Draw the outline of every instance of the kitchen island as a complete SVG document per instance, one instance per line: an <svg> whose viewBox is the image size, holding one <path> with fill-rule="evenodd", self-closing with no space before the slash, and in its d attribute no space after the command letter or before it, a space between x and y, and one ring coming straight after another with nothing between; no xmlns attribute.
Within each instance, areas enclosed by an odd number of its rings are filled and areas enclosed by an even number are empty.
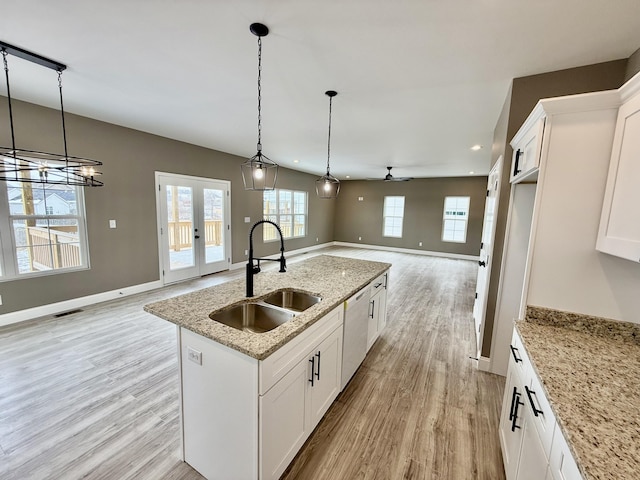
<svg viewBox="0 0 640 480"><path fill-rule="evenodd" d="M311 433L340 391L343 347L343 322L346 302L369 293L369 285L381 276L385 278L391 264L324 255L292 264L284 274L274 271L261 272L254 277L254 298L245 298L245 281L238 280L146 305L145 310L177 325L179 352L183 455L184 460L209 479L259 479L278 478ZM301 291L321 297L321 301L298 313L291 320L263 334L243 331L212 320L210 316L213 312L249 302L258 302L274 291L289 289Z"/></svg>

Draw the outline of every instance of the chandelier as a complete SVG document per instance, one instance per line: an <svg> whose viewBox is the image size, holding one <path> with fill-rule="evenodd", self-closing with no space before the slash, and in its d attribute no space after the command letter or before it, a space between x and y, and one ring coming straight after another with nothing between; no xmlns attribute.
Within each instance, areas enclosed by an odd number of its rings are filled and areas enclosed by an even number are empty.
<svg viewBox="0 0 640 480"><path fill-rule="evenodd" d="M79 186L103 186L102 182L98 181L95 177L101 174L95 168L103 164L99 161L68 155L62 84L62 72L66 69L66 65L20 48L0 41L0 50L2 54L5 73L11 141L11 146L0 146L0 180L32 183L74 185ZM9 54L56 71L58 75L58 85L60 104L62 139L64 150L63 154L24 149L16 147L12 101L10 88L8 63L7 58Z"/></svg>

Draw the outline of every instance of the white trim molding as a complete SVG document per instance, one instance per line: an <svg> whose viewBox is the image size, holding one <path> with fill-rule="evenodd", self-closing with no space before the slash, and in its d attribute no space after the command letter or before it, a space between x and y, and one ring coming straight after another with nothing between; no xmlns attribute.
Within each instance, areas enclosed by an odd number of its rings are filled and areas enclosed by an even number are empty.
<svg viewBox="0 0 640 480"><path fill-rule="evenodd" d="M16 311L0 315L0 327L46 316L57 314L102 302L124 297L156 289L162 287L162 281L155 281L91 295L26 309Z"/></svg>
<svg viewBox="0 0 640 480"><path fill-rule="evenodd" d="M405 253L430 256L477 261L479 260L479 255L454 254L456 253L439 252L404 248L373 245L345 242L333 242L333 245L340 246L359 248Z"/></svg>

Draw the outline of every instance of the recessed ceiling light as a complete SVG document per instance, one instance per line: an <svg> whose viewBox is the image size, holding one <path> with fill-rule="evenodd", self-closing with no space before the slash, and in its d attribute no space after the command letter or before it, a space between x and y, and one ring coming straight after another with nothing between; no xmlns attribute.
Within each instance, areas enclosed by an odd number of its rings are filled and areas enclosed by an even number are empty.
<svg viewBox="0 0 640 480"><path fill-rule="evenodd" d="M484 147L482 145L478 144L477 144L473 146L472 145L471 150L476 151L480 150Z"/></svg>
<svg viewBox="0 0 640 480"><path fill-rule="evenodd" d="M296 164L300 162L298 161L300 160L297 159L293 160L293 164L294 162Z"/></svg>
<svg viewBox="0 0 640 480"><path fill-rule="evenodd" d="M472 175L476 172L473 171L469 171L469 174Z"/></svg>
<svg viewBox="0 0 640 480"><path fill-rule="evenodd" d="M347 174L345 178L349 179L351 177L348 175Z"/></svg>

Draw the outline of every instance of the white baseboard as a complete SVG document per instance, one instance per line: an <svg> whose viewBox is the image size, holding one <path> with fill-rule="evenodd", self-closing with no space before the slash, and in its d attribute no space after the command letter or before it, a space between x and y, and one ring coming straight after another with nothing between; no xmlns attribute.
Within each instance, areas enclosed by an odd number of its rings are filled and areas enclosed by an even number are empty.
<svg viewBox="0 0 640 480"><path fill-rule="evenodd" d="M151 282L86 296L31 308L8 313L0 315L0 327L25 321L49 315L53 315L67 311L98 303L152 290L163 287L162 283L159 279L158 281Z"/></svg>
<svg viewBox="0 0 640 480"><path fill-rule="evenodd" d="M438 252L422 250L393 247L343 242L333 242L333 245L340 246L369 249L389 251L401 253L406 253L431 256L441 257L454 259L458 259L478 261L480 256L442 252Z"/></svg>
<svg viewBox="0 0 640 480"><path fill-rule="evenodd" d="M491 363L490 358L486 357L480 356L478 360L478 370L487 372L491 372L490 367L491 367Z"/></svg>
<svg viewBox="0 0 640 480"><path fill-rule="evenodd" d="M291 257L301 254L335 245L335 242L327 242L327 243L315 245L294 250L285 251L285 256L288 260ZM231 264L230 270L236 270L234 269L244 268L247 263L246 259L245 261L237 263ZM277 254L269 255L262 258L279 259L279 253Z"/></svg>

